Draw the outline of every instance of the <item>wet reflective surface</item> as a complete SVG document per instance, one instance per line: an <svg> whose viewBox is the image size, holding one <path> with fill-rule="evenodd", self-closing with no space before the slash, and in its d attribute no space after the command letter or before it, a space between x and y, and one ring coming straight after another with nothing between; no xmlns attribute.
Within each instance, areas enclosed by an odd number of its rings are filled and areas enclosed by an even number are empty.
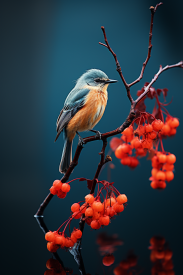
<svg viewBox="0 0 183 275"><path fill-rule="evenodd" d="M24 275L38 275L51 274L68 271L74 275L80 273L78 265L70 251L59 249L57 257L61 263L47 262L53 255L47 250L44 235L34 217L39 206L47 195L54 180L61 177L58 170L63 144L62 138L54 144L56 132L55 123L68 92L73 88L78 77L88 69L95 68L103 70L113 79L118 79L118 83L109 88L109 98L103 119L97 124L97 129L102 133L115 129L127 118L130 106L124 87L117 73L114 61L110 53L97 42L104 40L100 27L104 25L112 49L116 52L127 82L131 82L138 77L147 53L150 18L149 6L157 4L151 0L133 1L73 1L11 1L3 1L2 16L2 46L3 68L2 72L1 137L1 190L0 194L1 214L1 265L0 274L5 275L19 274ZM154 190L150 187L151 163L144 158L134 171L124 166L112 155L115 168L108 173L105 167L101 174L100 180L114 181L117 189L128 196L128 204L120 215L115 217L107 227L94 230L86 225L83 235L81 253L85 272L94 275L119 274L170 275L182 275L183 241L183 232L182 215L183 211L182 198L183 191L182 178L182 162L183 148L182 144L183 124L182 104L183 100L183 70L174 69L164 72L155 84L155 88L168 88L167 102L173 101L167 109L174 116L179 118L180 124L175 138L165 139L164 148L176 155L175 172L175 179L162 191ZM153 46L151 56L142 81L132 89L133 97L146 81L150 82L160 65L173 64L182 59L183 39L182 33L183 27L182 14L183 4L181 0L170 1L166 0L156 13L155 17L152 42ZM88 192L85 182L74 182L67 198L62 201L55 197L44 212L44 220L47 230L56 230L70 215L70 207L75 202L82 201ZM103 144L98 141L85 146L77 167L72 174L70 179L82 177L92 179L99 163L99 153ZM150 241L157 236L164 239L163 244ZM146 110L151 112L153 107L150 100ZM78 227L78 220L73 222L73 226ZM74 152L78 140L74 139ZM114 261L113 265L107 266L102 263L108 264ZM103 260L112 253L113 257ZM170 260L167 251L172 255ZM84 132L81 137L88 136ZM64 265L65 271L60 267Z"/></svg>

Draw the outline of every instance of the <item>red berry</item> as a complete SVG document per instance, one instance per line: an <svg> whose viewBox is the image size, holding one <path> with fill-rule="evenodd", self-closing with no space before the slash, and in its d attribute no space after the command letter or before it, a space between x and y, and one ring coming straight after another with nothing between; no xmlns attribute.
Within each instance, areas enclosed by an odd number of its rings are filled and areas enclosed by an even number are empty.
<svg viewBox="0 0 183 275"><path fill-rule="evenodd" d="M105 205L106 207L109 206L111 206L109 207L113 206L116 202L115 198L111 197L110 199L109 197L106 201Z"/></svg>
<svg viewBox="0 0 183 275"><path fill-rule="evenodd" d="M124 205L122 204L120 205L117 201L117 203L113 205L113 209L114 209L116 213L119 213L123 211L124 209Z"/></svg>
<svg viewBox="0 0 183 275"><path fill-rule="evenodd" d="M50 189L50 193L54 195L58 194L57 193L57 188L56 190L55 186L52 186Z"/></svg>
<svg viewBox="0 0 183 275"><path fill-rule="evenodd" d="M110 221L110 220L109 216L105 215L107 216L102 216L99 220L99 222L102 224L100 225L105 225L105 226L109 225Z"/></svg>
<svg viewBox="0 0 183 275"><path fill-rule="evenodd" d="M164 164L162 169L167 171L171 171L174 170L174 165L172 164L167 163L165 164Z"/></svg>
<svg viewBox="0 0 183 275"><path fill-rule="evenodd" d="M85 213L86 207L87 207L87 203L85 203L80 207L80 211L82 214Z"/></svg>
<svg viewBox="0 0 183 275"><path fill-rule="evenodd" d="M158 189L165 189L166 188L166 184L165 181L160 181L162 180L158 181Z"/></svg>
<svg viewBox="0 0 183 275"><path fill-rule="evenodd" d="M50 231L45 234L45 239L50 242L54 242L55 238L55 233Z"/></svg>
<svg viewBox="0 0 183 275"><path fill-rule="evenodd" d="M76 219L80 219L82 215L82 213L80 212L74 212L72 215L73 218Z"/></svg>
<svg viewBox="0 0 183 275"><path fill-rule="evenodd" d="M162 171L158 171L156 174L156 180L160 180L164 181L166 177L165 174L166 173Z"/></svg>
<svg viewBox="0 0 183 275"><path fill-rule="evenodd" d="M92 207L88 207L85 211L85 216L87 216L92 217L94 212L93 211Z"/></svg>
<svg viewBox="0 0 183 275"><path fill-rule="evenodd" d="M171 128L170 133L169 131L169 136L171 136L175 135L177 130L175 128Z"/></svg>
<svg viewBox="0 0 183 275"><path fill-rule="evenodd" d="M158 181L152 181L151 184L150 184L153 189L157 189L158 187Z"/></svg>
<svg viewBox="0 0 183 275"><path fill-rule="evenodd" d="M120 194L116 199L117 201L120 205L126 203L127 201L127 196L124 194Z"/></svg>
<svg viewBox="0 0 183 275"><path fill-rule="evenodd" d="M56 180L53 182L53 186L54 186L56 190L60 190L62 187L62 182L60 180Z"/></svg>
<svg viewBox="0 0 183 275"><path fill-rule="evenodd" d="M174 154L171 154L167 155L167 163L172 164L174 164L176 162L176 158Z"/></svg>
<svg viewBox="0 0 183 275"><path fill-rule="evenodd" d="M92 207L95 211L100 212L102 212L104 208L103 204L100 202L94 201L92 205Z"/></svg>
<svg viewBox="0 0 183 275"><path fill-rule="evenodd" d="M93 220L90 225L91 227L91 228L95 229L99 229L101 227L100 223L96 220Z"/></svg>
<svg viewBox="0 0 183 275"><path fill-rule="evenodd" d="M148 133L152 132L153 130L153 126L150 124L146 124L145 127L145 132Z"/></svg>
<svg viewBox="0 0 183 275"><path fill-rule="evenodd" d="M122 144L122 143L121 139L117 138L118 137L113 137L110 142L110 147L114 152L116 150L118 146Z"/></svg>
<svg viewBox="0 0 183 275"><path fill-rule="evenodd" d="M134 168L138 166L139 162L137 158L135 157L130 157L130 163L129 167Z"/></svg>
<svg viewBox="0 0 183 275"><path fill-rule="evenodd" d="M159 154L158 157L159 163L165 163L167 159L167 156L164 154Z"/></svg>
<svg viewBox="0 0 183 275"><path fill-rule="evenodd" d="M77 239L74 233L71 233L71 239L75 244L77 241Z"/></svg>
<svg viewBox="0 0 183 275"><path fill-rule="evenodd" d="M157 132L159 132L162 128L164 124L160 119L155 119L152 123L153 129Z"/></svg>
<svg viewBox="0 0 183 275"><path fill-rule="evenodd" d="M62 191L63 190L59 190L57 193L58 198L64 199L66 197L67 193Z"/></svg>
<svg viewBox="0 0 183 275"><path fill-rule="evenodd" d="M130 166L131 160L131 158L129 157L124 157L126 158L122 158L120 162L121 162L122 165L125 165Z"/></svg>
<svg viewBox="0 0 183 275"><path fill-rule="evenodd" d="M78 229L75 229L73 232L74 236L78 239L80 239L82 236L82 231Z"/></svg>
<svg viewBox="0 0 183 275"><path fill-rule="evenodd" d="M108 255L104 257L102 261L103 263L103 265L108 266L112 265L113 264L115 259L113 255ZM114 274L118 275L115 273L114 273ZM122 274L121 272L120 274Z"/></svg>
<svg viewBox="0 0 183 275"><path fill-rule="evenodd" d="M90 204L92 204L93 203L95 199L93 195L89 194L85 196L85 201Z"/></svg>
<svg viewBox="0 0 183 275"><path fill-rule="evenodd" d="M139 137L135 137L131 142L132 148L136 149L141 147L141 141L137 138Z"/></svg>
<svg viewBox="0 0 183 275"><path fill-rule="evenodd" d="M162 128L161 130L161 134L164 135L168 135L171 129L169 125L170 124L165 123Z"/></svg>
<svg viewBox="0 0 183 275"><path fill-rule="evenodd" d="M65 247L73 247L74 246L74 242L70 239L72 238L65 238Z"/></svg>
<svg viewBox="0 0 183 275"><path fill-rule="evenodd" d="M48 242L47 245L47 249L51 252L56 252L59 247L58 245L52 242Z"/></svg>
<svg viewBox="0 0 183 275"><path fill-rule="evenodd" d="M167 122L171 128L177 128L179 125L179 120L176 118L170 118Z"/></svg>
<svg viewBox="0 0 183 275"><path fill-rule="evenodd" d="M112 216L116 215L116 213L114 209L112 208L114 207L107 207L106 212L106 214L110 217L114 217Z"/></svg>
<svg viewBox="0 0 183 275"><path fill-rule="evenodd" d="M151 149L153 145L153 143L151 139L144 139L146 140L142 140L142 147L145 149Z"/></svg>
<svg viewBox="0 0 183 275"><path fill-rule="evenodd" d="M157 133L155 131L151 131L153 132L148 133L148 139L155 139L157 137Z"/></svg>
<svg viewBox="0 0 183 275"><path fill-rule="evenodd" d="M166 179L168 182L173 180L174 178L174 173L171 171L166 171L165 173Z"/></svg>
<svg viewBox="0 0 183 275"><path fill-rule="evenodd" d="M120 159L124 157L124 155L126 155L124 152L123 143L121 146L120 144L116 150L115 149L115 154L116 158Z"/></svg>
<svg viewBox="0 0 183 275"><path fill-rule="evenodd" d="M57 235L55 238L55 242L56 244L61 246L64 247L65 245L65 237L60 235Z"/></svg>
<svg viewBox="0 0 183 275"><path fill-rule="evenodd" d="M79 211L80 210L80 206L79 203L74 203L71 207L71 211L74 212Z"/></svg>
<svg viewBox="0 0 183 275"><path fill-rule="evenodd" d="M123 134L126 136L131 136L133 133L133 128L134 127L130 126L129 127L125 129L122 133Z"/></svg>
<svg viewBox="0 0 183 275"><path fill-rule="evenodd" d="M63 185L62 183L62 191L68 193L70 190L70 185L68 183L64 183Z"/></svg>
<svg viewBox="0 0 183 275"><path fill-rule="evenodd" d="M142 156L140 157L146 156L147 152L143 149L145 148L137 148L136 152L136 156Z"/></svg>
<svg viewBox="0 0 183 275"><path fill-rule="evenodd" d="M163 252L165 252L164 259L167 261L169 261L172 257L173 256L173 252L171 250L167 249Z"/></svg>

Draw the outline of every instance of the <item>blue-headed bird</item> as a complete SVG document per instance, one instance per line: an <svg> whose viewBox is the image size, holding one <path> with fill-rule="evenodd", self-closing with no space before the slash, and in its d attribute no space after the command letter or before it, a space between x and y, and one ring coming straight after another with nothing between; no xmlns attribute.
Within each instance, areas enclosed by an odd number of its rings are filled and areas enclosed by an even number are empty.
<svg viewBox="0 0 183 275"><path fill-rule="evenodd" d="M91 69L82 75L77 81L75 86L68 95L65 101L63 109L61 111L56 123L57 129L57 134L55 142L63 130L64 144L61 160L59 167L59 171L65 174L72 160L72 144L76 133L80 136L78 133L79 132L90 130L97 133L99 131L92 130L93 128L99 121L103 115L107 103L108 97L107 88L110 83L118 82L115 80L110 80L106 74L102 71L97 69Z"/></svg>

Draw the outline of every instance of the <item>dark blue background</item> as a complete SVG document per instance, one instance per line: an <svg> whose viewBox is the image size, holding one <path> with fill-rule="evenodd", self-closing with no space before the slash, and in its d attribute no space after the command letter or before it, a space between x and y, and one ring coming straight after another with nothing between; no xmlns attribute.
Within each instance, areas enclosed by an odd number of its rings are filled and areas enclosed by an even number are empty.
<svg viewBox="0 0 183 275"><path fill-rule="evenodd" d="M113 58L107 49L99 45L99 41L103 42L103 36L100 26L105 26L109 43L117 55L127 82L131 82L139 76L141 68L147 54L150 19L149 7L156 4L156 1L115 1L41 1L4 1L1 9L2 27L2 53L1 129L1 228L2 274L11 274L16 271L20 274L44 274L46 261L49 257L44 237L33 217L43 199L48 193L54 179L62 177L58 170L63 143L61 137L55 144L56 128L55 123L67 95L80 75L90 68L102 69L110 78L120 81L108 87L109 99L104 116L95 128L103 132L113 130L122 124L129 112L130 105L123 85L118 75ZM182 274L182 172L182 130L183 70L176 68L163 73L155 83L154 88L169 88L168 102L173 96L173 102L168 108L171 114L181 119L176 137L167 139L164 143L165 150L176 155L175 178L162 192L152 189L149 182L151 163L143 159L134 171L122 166L114 156L113 161L116 167L112 172L112 180L121 193L125 193L129 200L126 210L106 228L99 231L92 231L89 227L85 228L82 251L87 272L102 274L101 263L96 244L96 237L99 232L106 231L110 234L116 233L125 242L115 255L116 260L114 266L123 258L129 249L133 249L139 257L139 265L144 268L144 274L150 274L150 265L148 245L151 237L158 234L165 237L174 253L173 259L175 274ZM173 64L183 59L183 44L182 1L164 1L164 5L159 7L155 16L152 42L153 46L151 58L145 71L143 80L131 89L133 97L146 81L150 81L161 65ZM45 220L50 230L55 230L70 215L70 206L73 202L80 201L88 191L85 182L74 182L66 199L62 200L54 198L45 212ZM99 159L99 154L102 143L98 141L85 146L77 167L70 178L82 177L93 178ZM60 254L66 266L73 268L78 275L76 264L69 253L61 250ZM100 179L107 179L107 167L101 174ZM148 111L152 111L152 102L150 102ZM74 141L74 150L77 144L77 137Z"/></svg>

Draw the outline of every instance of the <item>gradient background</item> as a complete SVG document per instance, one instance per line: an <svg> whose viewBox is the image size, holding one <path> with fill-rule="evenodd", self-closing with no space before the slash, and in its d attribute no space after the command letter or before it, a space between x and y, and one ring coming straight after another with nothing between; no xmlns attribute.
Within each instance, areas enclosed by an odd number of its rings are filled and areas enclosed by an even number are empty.
<svg viewBox="0 0 183 275"><path fill-rule="evenodd" d="M43 274L46 269L45 264L50 255L46 248L44 237L33 216L47 194L54 179L62 177L58 170L63 143L62 137L54 144L56 134L55 123L67 95L81 74L91 68L100 68L111 78L120 80L117 84L112 84L109 88L109 100L104 116L95 128L103 132L112 130L121 125L129 112L130 105L123 85L116 70L113 58L106 48L99 45L99 41L103 42L103 36L100 26L105 26L109 43L117 55L127 82L131 82L139 76L141 68L147 54L150 14L149 7L158 3L154 0L134 1L73 1L7 1L2 2L1 10L2 14L1 49L2 60L1 119L1 190L0 194L1 210L1 268L2 274ZM129 201L125 211L106 228L99 231L107 231L109 235L115 233L125 242L114 255L116 259L114 266L124 257L129 249L133 249L139 258L138 264L144 269L144 274L150 274L149 245L150 238L155 235L163 235L173 251L174 272L182 275L182 234L183 230L182 221L182 130L183 70L177 68L163 73L155 84L155 88L169 88L168 102L173 96L173 103L167 108L172 115L181 119L176 137L165 140L165 150L174 153L177 157L175 168L175 179L161 192L151 189L149 179L151 168L151 162L142 159L139 166L132 171L127 167L123 167L114 156L113 161L116 167L112 172L112 180L120 191L128 196ZM164 5L159 7L155 16L152 42L153 46L151 58L145 71L143 80L130 90L134 98L137 90L141 88L146 81L150 81L158 69L160 64L164 65L176 63L183 58L183 42L182 1L164 1ZM65 200L53 199L45 212L45 221L50 230L55 230L70 215L70 206L73 202L82 200L88 191L84 182L74 182L71 187L71 191ZM103 274L101 260L95 240L98 232L86 227L83 240L83 255L86 271L92 274ZM93 178L99 159L98 153L101 148L101 141L86 145L81 155L78 166L70 178L82 177ZM60 250L60 255L66 266L74 269L74 274L78 274L77 266L70 254ZM100 179L107 179L107 167L101 174ZM152 102L149 101L148 110L152 111ZM77 144L77 137L74 142L74 151Z"/></svg>

